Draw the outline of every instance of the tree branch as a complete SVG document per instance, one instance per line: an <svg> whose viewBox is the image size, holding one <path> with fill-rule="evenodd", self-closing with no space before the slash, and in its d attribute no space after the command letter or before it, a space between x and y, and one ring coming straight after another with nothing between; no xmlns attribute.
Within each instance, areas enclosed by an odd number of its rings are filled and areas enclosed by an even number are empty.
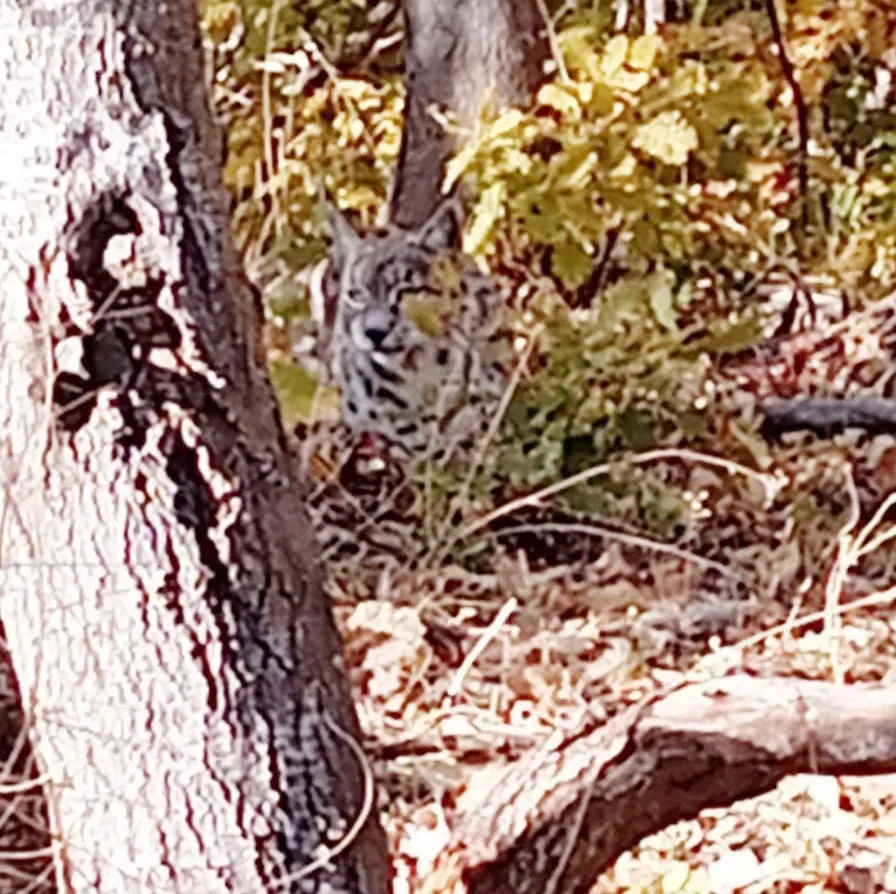
<svg viewBox="0 0 896 894"><path fill-rule="evenodd" d="M817 398L777 399L768 401L762 408L764 419L762 426L763 437L774 438L786 432L806 430L827 436L852 428L862 429L876 434L896 432L896 399L871 396L862 396L851 398Z"/></svg>
<svg viewBox="0 0 896 894"><path fill-rule="evenodd" d="M599 729L578 736L552 752L536 754L513 765L478 810L471 810L437 865L426 890L450 890L456 894L523 894L556 891L584 894L606 867L643 837L681 819L692 818L703 808L723 806L768 791L782 778L793 773L872 774L896 772L896 689L848 687L797 679L734 676L672 690L634 708Z"/></svg>
<svg viewBox="0 0 896 894"><path fill-rule="evenodd" d="M764 0L783 77L791 89L798 133L798 149L797 158L798 176L801 210L801 220L804 227L808 224L808 143L809 139L808 108L793 65L788 55L786 43L775 0Z"/></svg>

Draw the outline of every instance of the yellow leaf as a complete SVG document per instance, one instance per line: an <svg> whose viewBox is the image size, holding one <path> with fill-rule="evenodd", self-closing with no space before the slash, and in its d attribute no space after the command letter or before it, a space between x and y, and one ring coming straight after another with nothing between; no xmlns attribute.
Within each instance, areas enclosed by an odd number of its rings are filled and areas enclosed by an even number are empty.
<svg viewBox="0 0 896 894"><path fill-rule="evenodd" d="M554 84L548 83L539 88L537 99L539 104L553 108L564 114L575 115L580 111L580 105L577 97L568 91Z"/></svg>
<svg viewBox="0 0 896 894"><path fill-rule="evenodd" d="M632 68L648 72L653 67L656 56L662 44L662 40L657 34L647 34L637 37L632 44L629 56L629 64Z"/></svg>
<svg viewBox="0 0 896 894"><path fill-rule="evenodd" d="M588 81L583 81L572 84L572 88L581 104L587 104L591 101L594 91L594 86L592 82Z"/></svg>
<svg viewBox="0 0 896 894"><path fill-rule="evenodd" d="M635 158L631 154L627 154L615 167L610 170L609 175L615 179L629 179L635 171L637 163Z"/></svg>
<svg viewBox="0 0 896 894"><path fill-rule="evenodd" d="M668 84L667 93L670 101L694 95L701 96L706 93L709 83L709 77L703 64L693 60L686 60L673 74Z"/></svg>
<svg viewBox="0 0 896 894"><path fill-rule="evenodd" d="M691 874L689 865L685 862L681 861L675 861L672 866L664 875L661 882L661 886L663 894L678 894L684 890L689 880Z"/></svg>
<svg viewBox="0 0 896 894"><path fill-rule="evenodd" d="M563 29L558 35L558 41L568 67L581 70L588 70L590 60L594 53L594 46L596 38L596 29L591 25L580 25Z"/></svg>
<svg viewBox="0 0 896 894"><path fill-rule="evenodd" d="M647 72L641 71L634 71L627 68L621 68L606 78L608 85L634 93L638 92L650 82L650 76Z"/></svg>
<svg viewBox="0 0 896 894"><path fill-rule="evenodd" d="M448 192L462 177L476 156L479 149L479 147L475 141L471 141L464 146L460 151L447 162L445 170L445 178L443 186L443 191Z"/></svg>
<svg viewBox="0 0 896 894"><path fill-rule="evenodd" d="M661 113L637 129L633 142L634 147L668 164L681 165L685 163L690 152L698 147L697 131L675 110Z"/></svg>
<svg viewBox="0 0 896 894"><path fill-rule="evenodd" d="M487 130L487 137L494 138L513 131L517 129L524 117L522 112L518 109L510 109L502 114L491 123Z"/></svg>
<svg viewBox="0 0 896 894"><path fill-rule="evenodd" d="M510 147L506 149L504 153L503 166L505 173L518 172L526 174L532 170L533 166L533 161L532 156L519 149Z"/></svg>
<svg viewBox="0 0 896 894"><path fill-rule="evenodd" d="M506 189L505 184L499 182L491 185L484 191L476 209L467 233L464 238L464 250L469 253L475 253L483 244L489 235L495 223L499 219L503 212Z"/></svg>
<svg viewBox="0 0 896 894"><path fill-rule="evenodd" d="M628 40L627 36L623 34L619 34L610 39L605 47L601 67L604 74L611 75L618 71L625 63L628 52Z"/></svg>

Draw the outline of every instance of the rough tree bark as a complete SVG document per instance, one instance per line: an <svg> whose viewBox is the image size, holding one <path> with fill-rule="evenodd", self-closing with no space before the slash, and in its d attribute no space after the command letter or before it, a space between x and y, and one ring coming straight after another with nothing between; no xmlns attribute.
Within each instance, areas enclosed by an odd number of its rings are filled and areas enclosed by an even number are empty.
<svg viewBox="0 0 896 894"><path fill-rule="evenodd" d="M195 0L81 0L75 4L0 0L0 48L4 87L0 103L0 282L0 609L37 759L44 774L60 889L69 892L319 891L382 894L387 890L387 855L359 748L357 723L338 661L339 645L271 390L257 351L257 310L228 240L227 204L219 182L220 143L204 93Z"/></svg>
<svg viewBox="0 0 896 894"><path fill-rule="evenodd" d="M537 0L405 0L405 45L407 93L402 141L390 204L390 220L402 227L418 227L429 217L440 199L444 165L455 144L433 115L433 107L451 112L465 129L474 126L483 103L490 100L502 105L525 103L544 76L544 66L550 55L544 21Z"/></svg>

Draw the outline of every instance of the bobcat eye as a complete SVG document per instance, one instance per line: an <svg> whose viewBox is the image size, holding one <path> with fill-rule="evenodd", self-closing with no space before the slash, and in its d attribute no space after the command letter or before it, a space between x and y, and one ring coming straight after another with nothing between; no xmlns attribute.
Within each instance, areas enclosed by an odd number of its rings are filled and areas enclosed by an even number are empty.
<svg viewBox="0 0 896 894"><path fill-rule="evenodd" d="M352 288L347 291L344 298L346 304L355 309L362 307L364 303L364 294L362 290Z"/></svg>

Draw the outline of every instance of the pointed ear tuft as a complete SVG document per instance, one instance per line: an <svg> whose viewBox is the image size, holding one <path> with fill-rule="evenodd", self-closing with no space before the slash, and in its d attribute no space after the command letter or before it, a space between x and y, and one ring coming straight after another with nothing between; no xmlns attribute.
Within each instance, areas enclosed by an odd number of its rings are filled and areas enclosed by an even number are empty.
<svg viewBox="0 0 896 894"><path fill-rule="evenodd" d="M417 241L422 245L433 250L460 249L462 245L463 225L463 211L459 200L456 195L452 194L438 205L432 214L417 232Z"/></svg>
<svg viewBox="0 0 896 894"><path fill-rule="evenodd" d="M348 259L363 239L349 221L339 210L335 205L327 200L326 207L326 215L332 239L330 255L334 269L338 272L344 266Z"/></svg>

